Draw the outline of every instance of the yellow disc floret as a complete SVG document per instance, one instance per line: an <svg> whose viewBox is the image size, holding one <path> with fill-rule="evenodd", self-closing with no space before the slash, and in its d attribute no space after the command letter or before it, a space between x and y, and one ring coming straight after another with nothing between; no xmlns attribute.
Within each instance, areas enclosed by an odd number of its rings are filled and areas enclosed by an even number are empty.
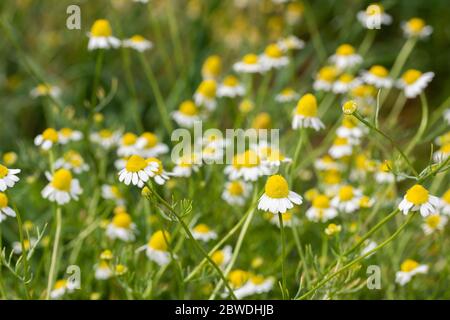
<svg viewBox="0 0 450 320"><path fill-rule="evenodd" d="M131 217L128 213L124 212L119 212L114 216L112 221L113 225L119 228L128 229L129 229L132 223L132 221Z"/></svg>
<svg viewBox="0 0 450 320"><path fill-rule="evenodd" d="M242 60L245 64L255 64L257 63L259 59L257 55L255 54L248 54L244 56Z"/></svg>
<svg viewBox="0 0 450 320"><path fill-rule="evenodd" d="M412 18L407 22L407 26L411 32L417 34L421 32L425 27L425 22L423 19L419 18Z"/></svg>
<svg viewBox="0 0 450 320"><path fill-rule="evenodd" d="M8 171L9 171L7 167L0 164L0 179L1 179L7 176L8 175Z"/></svg>
<svg viewBox="0 0 450 320"><path fill-rule="evenodd" d="M179 110L182 114L190 116L194 116L198 114L198 110L194 102L189 100L182 102L179 108Z"/></svg>
<svg viewBox="0 0 450 320"><path fill-rule="evenodd" d="M71 188L72 176L71 172L69 170L63 169L59 169L54 173L52 181L52 186L56 189L62 191L69 192Z"/></svg>
<svg viewBox="0 0 450 320"><path fill-rule="evenodd" d="M42 136L44 140L52 141L53 142L57 142L58 140L58 134L56 130L52 128L48 128L43 132Z"/></svg>
<svg viewBox="0 0 450 320"><path fill-rule="evenodd" d="M210 232L210 231L209 227L205 224L198 224L194 229L194 231L198 233L205 234L209 232Z"/></svg>
<svg viewBox="0 0 450 320"><path fill-rule="evenodd" d="M228 187L228 191L231 195L235 196L239 196L243 194L244 190L242 185L241 183L237 181L234 181L230 183Z"/></svg>
<svg viewBox="0 0 450 320"><path fill-rule="evenodd" d="M148 243L148 246L153 249L160 251L167 251L168 247L168 242L170 242L170 235L167 231L157 230L151 237Z"/></svg>
<svg viewBox="0 0 450 320"><path fill-rule="evenodd" d="M144 158L138 155L132 155L128 160L126 164L126 170L130 172L137 172L142 170L146 168L148 163L147 162Z"/></svg>
<svg viewBox="0 0 450 320"><path fill-rule="evenodd" d="M419 265L420 264L416 261L411 259L407 259L402 263L400 268L402 272L410 272L416 269Z"/></svg>
<svg viewBox="0 0 450 320"><path fill-rule="evenodd" d="M385 67L378 65L376 65L371 67L369 72L374 75L381 78L385 78L387 77L389 73L387 69Z"/></svg>
<svg viewBox="0 0 450 320"><path fill-rule="evenodd" d="M279 58L283 56L283 53L277 44L273 44L266 46L264 53L267 57L272 58Z"/></svg>
<svg viewBox="0 0 450 320"><path fill-rule="evenodd" d="M301 97L297 105L296 113L305 117L316 117L317 115L317 100L315 96L311 94L308 93Z"/></svg>
<svg viewBox="0 0 450 320"><path fill-rule="evenodd" d="M112 30L109 21L105 19L98 19L100 20L96 20L91 28L91 35L94 37L110 37L112 34Z"/></svg>
<svg viewBox="0 0 450 320"><path fill-rule="evenodd" d="M1 192L0 193L0 208L4 208L8 206L8 199L6 195L7 194L5 194Z"/></svg>
<svg viewBox="0 0 450 320"><path fill-rule="evenodd" d="M202 95L205 97L212 99L213 98L216 96L217 85L215 81L213 80L204 80L200 85L197 91Z"/></svg>
<svg viewBox="0 0 450 320"><path fill-rule="evenodd" d="M408 85L410 85L414 83L422 76L422 72L419 71L414 69L410 69L405 72L402 77L403 81Z"/></svg>
<svg viewBox="0 0 450 320"><path fill-rule="evenodd" d="M330 207L330 203L329 198L325 195L318 195L313 199L313 203L312 204L314 208L321 209L326 209Z"/></svg>
<svg viewBox="0 0 450 320"><path fill-rule="evenodd" d="M354 191L352 186L347 185L342 187L341 187L339 191L339 197L341 201L348 201L354 198Z"/></svg>
<svg viewBox="0 0 450 320"><path fill-rule="evenodd" d="M158 139L156 135L152 133L148 132L146 132L142 134L141 137L145 139L147 143L145 147L148 148L152 148L156 146L158 142Z"/></svg>
<svg viewBox="0 0 450 320"><path fill-rule="evenodd" d="M429 198L429 192L422 186L418 184L416 184L407 191L406 196L406 200L414 204L415 205L421 205L427 202Z"/></svg>
<svg viewBox="0 0 450 320"><path fill-rule="evenodd" d="M285 178L284 178L280 175L274 175L270 177L269 177L265 185L265 193L268 197L273 198L287 198L289 194L289 191L288 184Z"/></svg>
<svg viewBox="0 0 450 320"><path fill-rule="evenodd" d="M343 44L337 48L336 53L337 55L346 56L352 55L356 52L355 51L354 47L348 44Z"/></svg>

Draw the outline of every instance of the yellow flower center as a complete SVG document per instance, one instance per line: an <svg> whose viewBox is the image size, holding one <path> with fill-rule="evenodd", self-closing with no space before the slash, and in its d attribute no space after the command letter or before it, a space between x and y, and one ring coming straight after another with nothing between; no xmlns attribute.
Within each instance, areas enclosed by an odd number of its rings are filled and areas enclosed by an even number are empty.
<svg viewBox="0 0 450 320"><path fill-rule="evenodd" d="M282 219L283 221L288 222L292 220L293 214L291 212L287 212L282 214Z"/></svg>
<svg viewBox="0 0 450 320"><path fill-rule="evenodd" d="M48 95L50 93L51 87L47 84L39 84L36 89L39 94L42 95Z"/></svg>
<svg viewBox="0 0 450 320"><path fill-rule="evenodd" d="M54 286L54 289L60 289L66 287L67 281L65 280L60 280L56 281L56 282Z"/></svg>
<svg viewBox="0 0 450 320"><path fill-rule="evenodd" d="M329 203L329 199L327 196L323 195L317 195L313 200L313 204L312 204L314 208L322 209L326 209L329 208L330 204Z"/></svg>
<svg viewBox="0 0 450 320"><path fill-rule="evenodd" d="M291 88L286 88L282 90L281 93L282 96L286 96L287 97L292 96L296 93L295 90L294 90Z"/></svg>
<svg viewBox="0 0 450 320"><path fill-rule="evenodd" d="M351 116L345 115L343 119L342 124L343 126L350 129L356 127L357 123L357 119Z"/></svg>
<svg viewBox="0 0 450 320"><path fill-rule="evenodd" d="M234 181L230 183L228 187L228 191L231 195L235 196L239 196L243 194L244 190L242 185L241 183L237 181Z"/></svg>
<svg viewBox="0 0 450 320"><path fill-rule="evenodd" d="M390 172L392 167L392 162L387 160L383 162L380 168L381 171L384 172Z"/></svg>
<svg viewBox="0 0 450 320"><path fill-rule="evenodd" d="M248 150L243 153L244 154L239 154L233 157L233 166L237 168L245 167L249 168L257 166L260 164L260 159L258 155L252 150Z"/></svg>
<svg viewBox="0 0 450 320"><path fill-rule="evenodd" d="M219 250L220 251L216 251L212 254L211 258L216 264L217 265L221 265L224 261L224 254L223 252Z"/></svg>
<svg viewBox="0 0 450 320"><path fill-rule="evenodd" d="M8 172L8 168L7 167L0 164L0 179L1 179L7 176Z"/></svg>
<svg viewBox="0 0 450 320"><path fill-rule="evenodd" d="M138 155L132 155L128 160L126 164L126 170L129 172L137 172L142 170L147 167L147 161L142 157Z"/></svg>
<svg viewBox="0 0 450 320"><path fill-rule="evenodd" d="M426 224L432 229L433 229L437 228L441 220L441 217L438 215L431 215L426 218Z"/></svg>
<svg viewBox="0 0 450 320"><path fill-rule="evenodd" d="M385 67L378 65L376 65L371 67L369 72L374 75L380 78L385 78L387 77L389 73L387 69Z"/></svg>
<svg viewBox="0 0 450 320"><path fill-rule="evenodd" d="M17 154L14 152L6 152L3 156L3 160L6 165L12 165L16 162L17 158Z"/></svg>
<svg viewBox="0 0 450 320"><path fill-rule="evenodd" d="M340 200L344 201L348 201L354 198L354 191L352 186L347 185L340 188L339 192L339 196Z"/></svg>
<svg viewBox="0 0 450 320"><path fill-rule="evenodd" d="M99 136L102 138L108 138L112 137L113 134L112 131L111 131L107 129L102 129L101 131L100 129Z"/></svg>
<svg viewBox="0 0 450 320"><path fill-rule="evenodd" d="M271 121L272 123L271 116L266 112L260 112L255 118L252 123L252 128L257 129L269 129L271 126Z"/></svg>
<svg viewBox="0 0 450 320"><path fill-rule="evenodd" d="M380 4L372 4L368 6L366 10L366 14L370 16L373 16L381 14L384 12L384 7Z"/></svg>
<svg viewBox="0 0 450 320"><path fill-rule="evenodd" d="M160 251L167 251L168 247L168 242L170 242L170 235L167 231L157 230L151 237L148 243L148 246L153 249Z"/></svg>
<svg viewBox="0 0 450 320"><path fill-rule="evenodd" d="M100 20L96 20L91 28L91 35L95 37L110 37L112 34L112 30L109 21L105 19L98 19Z"/></svg>
<svg viewBox="0 0 450 320"><path fill-rule="evenodd" d="M340 232L341 230L341 226L333 223L332 223L328 225L325 231L328 235L333 235Z"/></svg>
<svg viewBox="0 0 450 320"><path fill-rule="evenodd" d="M163 172L163 166L162 162L158 159L153 157L146 159L147 163L156 163L158 164L158 168L156 172L157 175L161 175Z"/></svg>
<svg viewBox="0 0 450 320"><path fill-rule="evenodd" d="M182 114L190 116L193 116L198 114L198 110L196 106L193 101L187 100L189 101L185 101L180 105L179 110Z"/></svg>
<svg viewBox="0 0 450 320"><path fill-rule="evenodd" d="M339 81L347 84L354 80L354 76L350 74L344 73L346 74L344 74L339 77Z"/></svg>
<svg viewBox="0 0 450 320"><path fill-rule="evenodd" d="M100 254L100 259L105 260L111 260L113 258L113 254L112 254L111 250L107 250L109 249L105 250Z"/></svg>
<svg viewBox="0 0 450 320"><path fill-rule="evenodd" d="M328 82L332 82L336 79L337 75L338 72L336 68L332 66L327 66L320 69L318 75L318 79Z"/></svg>
<svg viewBox="0 0 450 320"><path fill-rule="evenodd" d="M213 98L216 96L216 92L217 86L215 81L213 80L204 80L200 85L198 89L198 92L205 97L212 99Z"/></svg>
<svg viewBox="0 0 450 320"><path fill-rule="evenodd" d="M42 136L44 140L48 140L53 142L57 142L58 140L58 134L56 130L52 128L48 128L43 132Z"/></svg>
<svg viewBox="0 0 450 320"><path fill-rule="evenodd" d="M444 145L438 150L441 152L446 155L447 154L449 154L450 152L450 143L448 143Z"/></svg>
<svg viewBox="0 0 450 320"><path fill-rule="evenodd" d="M127 229L131 226L132 222L131 217L128 213L124 212L119 212L113 217L112 224L117 227L120 228Z"/></svg>
<svg viewBox="0 0 450 320"><path fill-rule="evenodd" d="M246 64L255 64L257 63L259 59L257 55L255 54L248 54L244 56L242 61Z"/></svg>
<svg viewBox="0 0 450 320"><path fill-rule="evenodd" d="M234 270L232 271L231 271L228 277L231 283L234 288L238 288L240 287L248 280L249 276L248 272L241 270Z"/></svg>
<svg viewBox="0 0 450 320"><path fill-rule="evenodd" d="M443 200L448 204L450 204L450 189L449 189L444 193L443 197Z"/></svg>
<svg viewBox="0 0 450 320"><path fill-rule="evenodd" d="M152 133L148 132L146 132L141 135L142 139L143 137L147 142L146 147L148 148L152 148L156 146L158 142L158 139L156 135Z"/></svg>
<svg viewBox="0 0 450 320"><path fill-rule="evenodd" d="M237 77L230 75L226 77L223 82L224 85L230 87L234 87L238 85L239 83Z"/></svg>
<svg viewBox="0 0 450 320"><path fill-rule="evenodd" d="M1 192L0 193L0 208L4 208L8 206L8 199L6 195L7 194L5 194Z"/></svg>
<svg viewBox="0 0 450 320"><path fill-rule="evenodd" d="M402 77L403 81L407 84L410 85L416 82L422 75L422 73L421 72L417 70L412 69L405 72Z"/></svg>
<svg viewBox="0 0 450 320"><path fill-rule="evenodd" d="M342 108L344 114L349 115L353 114L357 109L357 104L352 100L345 102Z"/></svg>
<svg viewBox="0 0 450 320"><path fill-rule="evenodd" d="M109 269L109 265L108 262L107 262L103 260L103 261L100 262L98 266L99 269Z"/></svg>
<svg viewBox="0 0 450 320"><path fill-rule="evenodd" d="M194 229L194 231L198 233L205 234L209 232L210 232L210 231L209 227L205 224L201 224L197 225Z"/></svg>
<svg viewBox="0 0 450 320"><path fill-rule="evenodd" d="M253 284L258 285L262 284L264 281L265 280L263 276L257 275L255 275L251 277L250 280Z"/></svg>
<svg viewBox="0 0 450 320"><path fill-rule="evenodd" d="M429 198L429 192L423 186L416 184L407 191L406 196L406 200L407 200L415 205L421 205L427 202Z"/></svg>
<svg viewBox="0 0 450 320"><path fill-rule="evenodd" d="M338 184L341 180L341 175L339 171L335 170L330 170L325 173L324 180L326 184L333 185Z"/></svg>
<svg viewBox="0 0 450 320"><path fill-rule="evenodd" d="M135 144L137 140L137 136L135 134L131 133L127 133L122 137L122 141L123 145L128 146L134 145Z"/></svg>
<svg viewBox="0 0 450 320"><path fill-rule="evenodd" d="M267 158L270 161L282 161L286 158L285 157L279 150L270 150L270 152Z"/></svg>
<svg viewBox="0 0 450 320"><path fill-rule="evenodd" d="M419 265L420 264L416 261L411 259L406 259L401 265L400 269L404 272L410 272L417 268Z"/></svg>
<svg viewBox="0 0 450 320"><path fill-rule="evenodd" d="M414 33L419 33L423 30L425 26L425 22L423 19L419 18L411 18L407 23L407 25L410 31L411 31Z"/></svg>
<svg viewBox="0 0 450 320"><path fill-rule="evenodd" d="M110 188L112 194L117 198L122 198L122 195L118 187L116 186L111 186L111 190Z"/></svg>
<svg viewBox="0 0 450 320"><path fill-rule="evenodd" d="M338 137L334 140L333 145L338 146L343 146L348 144L348 142L347 138L339 137Z"/></svg>
<svg viewBox="0 0 450 320"><path fill-rule="evenodd" d="M271 58L281 58L283 55L283 53L277 44L273 44L266 46L264 53L265 55Z"/></svg>
<svg viewBox="0 0 450 320"><path fill-rule="evenodd" d="M220 57L216 55L211 55L213 56L208 57L204 63L202 67L202 73L205 75L217 77L221 72L222 68L222 61Z"/></svg>
<svg viewBox="0 0 450 320"><path fill-rule="evenodd" d="M124 274L127 270L127 267L121 264L117 264L119 265L116 265L115 269L115 273L119 275L120 275Z"/></svg>
<svg viewBox="0 0 450 320"><path fill-rule="evenodd" d="M54 173L52 181L52 186L56 189L62 191L69 192L71 188L72 176L71 172L69 170L63 169L59 169Z"/></svg>
<svg viewBox="0 0 450 320"><path fill-rule="evenodd" d="M308 93L301 97L297 105L296 113L305 117L316 117L317 113L317 100L315 96L311 94Z"/></svg>
<svg viewBox="0 0 450 320"><path fill-rule="evenodd" d="M134 35L129 39L133 42L139 43L142 42L146 41L146 40L143 36L139 35Z"/></svg>
<svg viewBox="0 0 450 320"><path fill-rule="evenodd" d="M336 53L337 55L346 56L352 55L356 52L355 51L354 47L348 44L343 44L337 48Z"/></svg>
<svg viewBox="0 0 450 320"><path fill-rule="evenodd" d="M65 137L70 137L72 135L73 131L72 129L68 128L62 128L60 131L61 134Z"/></svg>
<svg viewBox="0 0 450 320"><path fill-rule="evenodd" d="M280 175L274 175L270 177L269 177L265 185L265 193L268 197L273 198L287 198L289 194L289 191L288 184L285 178L284 178Z"/></svg>
<svg viewBox="0 0 450 320"><path fill-rule="evenodd" d="M254 105L252 101L248 99L244 99L239 105L239 110L244 113L247 113L254 109Z"/></svg>

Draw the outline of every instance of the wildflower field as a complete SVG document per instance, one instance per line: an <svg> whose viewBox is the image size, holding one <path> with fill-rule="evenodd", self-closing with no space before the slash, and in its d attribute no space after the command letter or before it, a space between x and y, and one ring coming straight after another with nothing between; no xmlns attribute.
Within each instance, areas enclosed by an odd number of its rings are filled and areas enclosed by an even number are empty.
<svg viewBox="0 0 450 320"><path fill-rule="evenodd" d="M359 0L136 0L60 1L2 0L0 10L0 299L346 299L450 299L450 172L450 83L448 1L417 1L388 0L375 3Z"/></svg>

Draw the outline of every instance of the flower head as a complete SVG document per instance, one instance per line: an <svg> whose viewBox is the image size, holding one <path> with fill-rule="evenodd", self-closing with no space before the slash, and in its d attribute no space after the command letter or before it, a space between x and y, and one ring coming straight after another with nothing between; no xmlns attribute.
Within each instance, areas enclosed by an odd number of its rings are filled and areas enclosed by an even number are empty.
<svg viewBox="0 0 450 320"><path fill-rule="evenodd" d="M115 38L112 34L112 29L110 24L108 20L104 19L99 19L94 22L91 28L90 33L88 33L89 39L88 50L118 48L121 43L119 39Z"/></svg>
<svg viewBox="0 0 450 320"><path fill-rule="evenodd" d="M57 169L53 175L47 172L46 176L50 183L43 189L41 193L42 197L50 201L58 203L60 205L66 204L72 200L78 200L79 195L81 194L83 190L80 186L78 179L73 178L72 174L69 170L65 169Z"/></svg>
<svg viewBox="0 0 450 320"><path fill-rule="evenodd" d="M437 207L439 204L439 198L429 194L429 191L419 184L417 184L412 187L408 189L403 199L400 203L398 207L405 215L409 212L419 211L422 216L425 217L435 212Z"/></svg>
<svg viewBox="0 0 450 320"><path fill-rule="evenodd" d="M286 180L280 175L273 175L268 178L265 185L265 191L259 200L258 205L258 209L265 211L268 211L275 214L280 213L285 213L289 209L293 208L293 204L301 205L302 201L302 197L296 193L289 190L288 184Z"/></svg>

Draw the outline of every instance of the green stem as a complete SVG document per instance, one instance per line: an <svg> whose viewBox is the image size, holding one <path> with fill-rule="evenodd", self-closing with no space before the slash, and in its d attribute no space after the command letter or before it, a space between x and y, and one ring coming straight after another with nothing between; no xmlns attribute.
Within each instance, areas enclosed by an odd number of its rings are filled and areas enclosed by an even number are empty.
<svg viewBox="0 0 450 320"><path fill-rule="evenodd" d="M94 109L96 105L97 93L97 89L99 82L102 67L103 63L104 51L103 49L99 49L98 51L96 60L94 77L92 90L91 97L91 104L90 102L91 109Z"/></svg>
<svg viewBox="0 0 450 320"><path fill-rule="evenodd" d="M422 137L427 127L428 121L429 108L427 99L425 94L421 93L420 97L421 99L422 113L421 118L421 122L416 134L410 142L407 147L405 151L406 156L407 155L411 152Z"/></svg>
<svg viewBox="0 0 450 320"><path fill-rule="evenodd" d="M289 292L287 288L286 281L285 261L286 255L286 251L284 226L283 222L282 213L278 213L278 217L280 226L281 244L282 248L281 267L282 279L282 294L283 300L289 300Z"/></svg>
<svg viewBox="0 0 450 320"><path fill-rule="evenodd" d="M47 285L46 300L50 300L50 295L55 279L58 260L58 251L61 233L62 218L61 213L61 207L57 204L55 217L56 219L56 228L51 259L50 269L49 272Z"/></svg>
<svg viewBox="0 0 450 320"><path fill-rule="evenodd" d="M24 274L23 278L24 278L23 284L25 289L26 298L29 299L31 298L29 293L27 284L26 284L28 272L29 270L28 257L27 255L28 253L24 243L23 227L21 217L19 212L15 206L16 217L18 225L20 243L21 243L22 252L21 254L24 265ZM0 250L2 250L1 246L0 245Z"/></svg>
<svg viewBox="0 0 450 320"><path fill-rule="evenodd" d="M367 30L366 34L358 50L359 55L363 56L364 58L371 47L375 39L376 34L376 30L369 30L371 29Z"/></svg>

